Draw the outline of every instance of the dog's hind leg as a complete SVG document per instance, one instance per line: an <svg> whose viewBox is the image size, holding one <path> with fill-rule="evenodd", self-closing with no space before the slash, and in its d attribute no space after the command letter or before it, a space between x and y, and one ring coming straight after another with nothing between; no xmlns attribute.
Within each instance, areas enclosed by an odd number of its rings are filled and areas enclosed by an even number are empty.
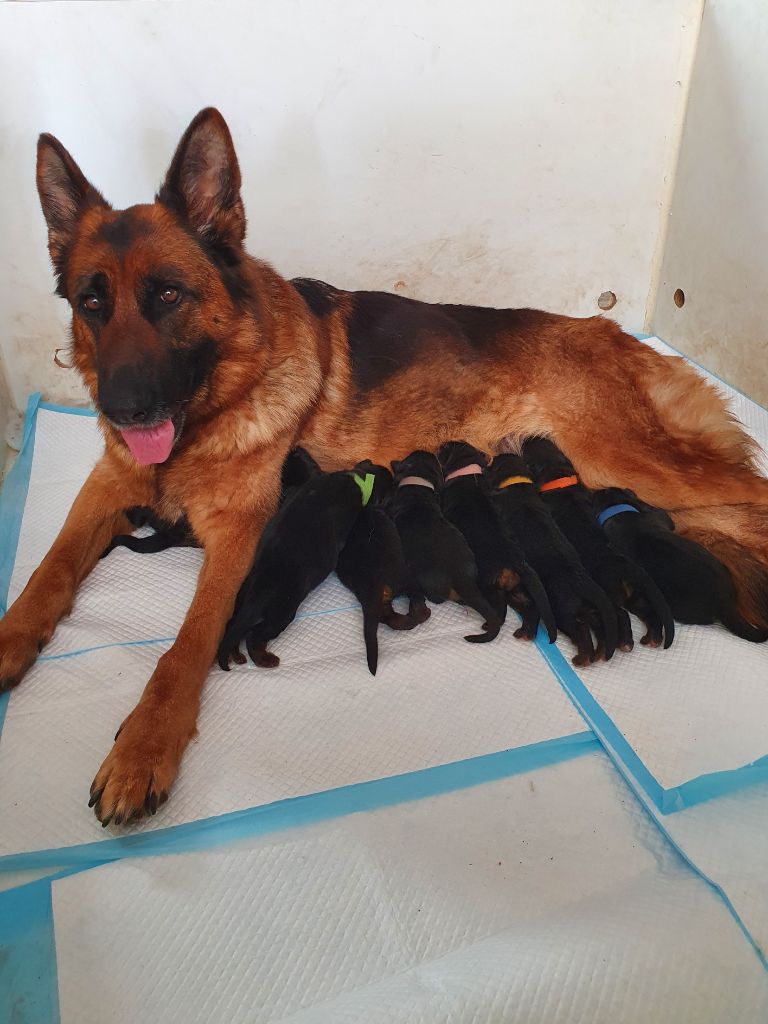
<svg viewBox="0 0 768 1024"><path fill-rule="evenodd" d="M618 649L623 652L630 652L634 646L634 641L630 617L624 608L617 607L617 622L618 626L617 645Z"/></svg>
<svg viewBox="0 0 768 1024"><path fill-rule="evenodd" d="M245 641L248 653L253 663L259 667L268 668L273 668L279 666L280 660L278 656L267 650L267 641L255 638L251 633L246 635Z"/></svg>
<svg viewBox="0 0 768 1024"><path fill-rule="evenodd" d="M414 625L418 625L423 623L429 619L431 615L431 610L428 606L423 591L414 583L410 583L404 588L404 592L408 599L409 603L408 617L413 621Z"/></svg>
<svg viewBox="0 0 768 1024"><path fill-rule="evenodd" d="M577 666L584 667L594 663L598 656L594 644L590 626L584 619L577 616L564 622L561 627L562 631L570 638L576 647L577 652L572 658L572 663Z"/></svg>
<svg viewBox="0 0 768 1024"><path fill-rule="evenodd" d="M380 621L386 625L391 629L397 631L405 631L413 629L419 624L419 619L410 613L405 613L397 612L394 608L391 601L385 601L382 608Z"/></svg>

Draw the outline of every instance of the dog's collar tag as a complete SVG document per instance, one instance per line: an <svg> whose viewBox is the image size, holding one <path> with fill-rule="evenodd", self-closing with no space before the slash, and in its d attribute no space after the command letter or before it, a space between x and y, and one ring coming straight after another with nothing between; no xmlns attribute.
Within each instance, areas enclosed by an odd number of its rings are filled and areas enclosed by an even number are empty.
<svg viewBox="0 0 768 1024"><path fill-rule="evenodd" d="M399 482L398 487L413 485L427 487L434 491L435 487L432 482L422 477L416 476L409 476L404 478Z"/></svg>
<svg viewBox="0 0 768 1024"><path fill-rule="evenodd" d="M564 489L579 484L578 475L570 475L572 476L562 477L547 482L539 486L540 493L559 489Z"/></svg>
<svg viewBox="0 0 768 1024"><path fill-rule="evenodd" d="M521 484L532 484L532 479L525 476L516 475L505 478L498 486L496 490L501 490L514 485Z"/></svg>
<svg viewBox="0 0 768 1024"><path fill-rule="evenodd" d="M597 520L600 526L603 526L607 520L620 513L625 512L640 512L637 508L629 504L623 503L619 503L606 508L598 515Z"/></svg>
<svg viewBox="0 0 768 1024"><path fill-rule="evenodd" d="M482 475L483 471L482 467L478 464L471 464L453 471L444 478L446 483L461 477L475 475Z"/></svg>
<svg viewBox="0 0 768 1024"><path fill-rule="evenodd" d="M375 475L371 473L367 473L364 478L353 472L351 476L361 491L363 508L367 505L371 497L375 480Z"/></svg>

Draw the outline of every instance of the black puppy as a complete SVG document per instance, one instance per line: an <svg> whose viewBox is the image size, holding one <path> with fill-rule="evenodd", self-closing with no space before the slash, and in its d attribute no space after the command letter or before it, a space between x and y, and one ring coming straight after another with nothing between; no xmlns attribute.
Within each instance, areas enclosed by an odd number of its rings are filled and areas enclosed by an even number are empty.
<svg viewBox="0 0 768 1024"><path fill-rule="evenodd" d="M124 546L136 553L155 553L174 546L197 546L197 545L185 516L181 516L174 524L162 519L147 507L137 506L126 511L126 517L136 529L145 526L153 528L153 533L143 537L138 537L131 534L120 534L115 536L102 554L102 559L117 547Z"/></svg>
<svg viewBox="0 0 768 1024"><path fill-rule="evenodd" d="M527 561L518 543L504 532L495 505L491 500L489 488L484 472L490 461L485 453L465 442L453 441L442 445L437 454L444 474L442 497L443 514L463 535L476 558L479 586L503 622L506 615L507 602L519 612L523 622L513 635L526 639L534 639L541 618L551 643L556 639L557 629L550 603L539 577Z"/></svg>
<svg viewBox="0 0 768 1024"><path fill-rule="evenodd" d="M487 642L499 634L500 617L480 590L477 580L477 565L471 549L458 529L444 518L440 505L440 492L443 481L443 474L436 456L425 451L415 451L404 460L391 463L397 488L392 503L392 514L402 542L406 562L410 576L430 601L437 603L452 600L468 605L485 618L484 634L464 637L471 642Z"/></svg>
<svg viewBox="0 0 768 1024"><path fill-rule="evenodd" d="M339 555L360 512L375 490L375 475L361 477L352 471L313 475L288 496L277 513L268 523L258 545L253 566L243 582L237 597L234 610L219 647L218 664L228 670L230 658L241 664L246 660L239 650L241 641L245 638L247 651L254 663L263 667L273 667L279 664L279 658L267 650L268 642L279 636L293 619L305 597L336 568ZM297 456L293 467L300 469L304 456Z"/></svg>
<svg viewBox="0 0 768 1024"><path fill-rule="evenodd" d="M597 660L598 655L593 644L592 629L595 634L600 655L608 661L615 651L617 636L616 617L608 597L588 574L575 550L559 529L532 483L526 464L520 456L505 453L496 456L487 472L493 499L504 527L520 544L527 560L537 572L549 598L558 628L574 642L578 651L572 660L575 665L587 665Z"/></svg>
<svg viewBox="0 0 768 1024"><path fill-rule="evenodd" d="M281 485L280 506L284 504L294 496L304 484L313 478L321 475L320 467L304 448L293 448L288 454L283 463L281 471Z"/></svg>
<svg viewBox="0 0 768 1024"><path fill-rule="evenodd" d="M127 510L126 516L134 527L150 526L154 532L143 537L127 534L116 535L100 557L105 558L115 547L124 546L137 553L156 553L174 546L197 546L186 517L182 516L174 523L170 523L156 515L152 509L139 506ZM282 469L281 492L281 503L288 499L309 477L320 473L320 468L304 449L293 449L284 460Z"/></svg>
<svg viewBox="0 0 768 1024"><path fill-rule="evenodd" d="M376 675L378 657L378 623L383 622L395 630L410 630L427 619L431 615L422 593L408 582L406 565L398 530L384 508L394 489L393 480L389 471L366 460L355 466L354 470L359 475L374 474L377 480L376 495L363 509L351 530L339 557L336 569L339 579L359 599L363 612L363 629L368 665L371 674ZM408 594L410 605L408 614L398 613L392 606L393 599L403 593Z"/></svg>
<svg viewBox="0 0 768 1024"><path fill-rule="evenodd" d="M596 518L590 492L579 482L573 465L553 442L545 438L530 438L524 442L522 449L523 456L544 501L560 529L577 551L585 568L613 602L617 619L619 649L629 651L633 646L632 625L626 608L632 611L645 623L646 631L640 642L646 645L670 647L674 637L674 622L668 603L648 573L624 554L614 549Z"/></svg>
<svg viewBox="0 0 768 1024"><path fill-rule="evenodd" d="M683 623L708 625L718 621L738 637L754 642L764 642L768 637L768 631L758 629L743 618L737 609L735 588L729 571L714 555L694 541L675 533L672 519L666 512L642 501L630 490L611 488L594 492L593 501L598 520L613 546L643 567L654 580L665 597L676 620Z"/></svg>

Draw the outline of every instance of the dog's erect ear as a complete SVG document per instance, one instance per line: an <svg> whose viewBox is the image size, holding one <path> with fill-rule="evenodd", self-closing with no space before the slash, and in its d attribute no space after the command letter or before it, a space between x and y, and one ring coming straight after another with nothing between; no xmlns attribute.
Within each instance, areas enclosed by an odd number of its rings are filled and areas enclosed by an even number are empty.
<svg viewBox="0 0 768 1024"><path fill-rule="evenodd" d="M206 108L197 114L182 137L175 153L163 184L157 196L158 201L170 207L187 221L205 241L222 243L231 247L239 247L244 239L246 224L244 209L240 195L241 175L231 136L227 124L219 111L214 108Z"/></svg>
<svg viewBox="0 0 768 1024"><path fill-rule="evenodd" d="M62 278L67 251L75 236L77 224L85 209L97 205L109 206L102 196L88 181L65 147L53 136L46 133L39 136L37 151L37 186L44 216L47 224L49 252L59 281L59 292L63 294Z"/></svg>

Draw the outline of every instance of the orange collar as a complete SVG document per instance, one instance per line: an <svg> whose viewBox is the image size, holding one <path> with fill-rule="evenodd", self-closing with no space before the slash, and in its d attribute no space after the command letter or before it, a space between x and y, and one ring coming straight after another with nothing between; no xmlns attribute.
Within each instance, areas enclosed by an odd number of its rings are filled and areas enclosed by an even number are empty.
<svg viewBox="0 0 768 1024"><path fill-rule="evenodd" d="M579 483L578 477L576 474L571 476L563 477L552 480L543 484L539 488L540 492L544 492L554 490L567 488L575 485Z"/></svg>

